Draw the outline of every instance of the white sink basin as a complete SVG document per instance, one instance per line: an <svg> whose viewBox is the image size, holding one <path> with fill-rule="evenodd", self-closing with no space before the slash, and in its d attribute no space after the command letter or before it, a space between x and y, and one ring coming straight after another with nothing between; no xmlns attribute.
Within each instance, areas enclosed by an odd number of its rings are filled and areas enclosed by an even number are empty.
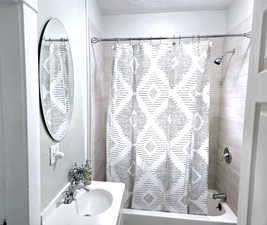
<svg viewBox="0 0 267 225"><path fill-rule="evenodd" d="M125 188L125 185L121 183L105 182L97 182L93 181L91 185L88 187L89 191L83 190L79 190L76 196L76 200L69 204L62 204L58 207L58 202L62 201L62 194L59 194L44 211L42 214L42 225L117 225L120 218L120 213L123 206L123 196ZM61 193L62 193L69 188L66 186Z"/></svg>
<svg viewBox="0 0 267 225"><path fill-rule="evenodd" d="M104 212L110 208L112 204L113 200L113 198L111 193L105 190L101 189L94 189L89 191L87 191L83 190L79 192L76 198L77 198L77 210L79 215L88 217L91 216L96 216Z"/></svg>

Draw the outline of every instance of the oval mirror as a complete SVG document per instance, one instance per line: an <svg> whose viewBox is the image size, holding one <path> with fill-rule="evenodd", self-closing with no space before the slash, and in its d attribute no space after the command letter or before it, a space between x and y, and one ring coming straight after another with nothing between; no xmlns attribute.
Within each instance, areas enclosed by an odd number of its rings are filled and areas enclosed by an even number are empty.
<svg viewBox="0 0 267 225"><path fill-rule="evenodd" d="M39 49L39 70L40 94L43 117L48 131L52 138L56 141L61 141L64 137L70 125L73 106L74 84L74 77L72 57L69 41L66 31L62 23L56 19L51 19L46 24L42 33Z"/></svg>

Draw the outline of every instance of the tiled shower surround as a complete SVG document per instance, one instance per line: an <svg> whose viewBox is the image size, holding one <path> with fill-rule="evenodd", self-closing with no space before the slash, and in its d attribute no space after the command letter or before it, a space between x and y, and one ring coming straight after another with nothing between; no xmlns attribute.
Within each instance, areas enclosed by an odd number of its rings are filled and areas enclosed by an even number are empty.
<svg viewBox="0 0 267 225"><path fill-rule="evenodd" d="M221 192L227 192L228 202L233 211L237 212L239 182L240 166L241 160L243 127L244 123L244 117L246 97L248 70L250 45L250 39L242 38L228 38L225 42L225 52L236 48L236 52L232 57L230 56L226 57L223 69L223 76L221 88L220 125L219 138L219 144L216 163L216 189ZM251 30L251 18L248 18L230 32L234 33L244 33ZM230 150L233 156L232 164L226 164L222 159L223 152L225 147L229 147Z"/></svg>
<svg viewBox="0 0 267 225"><path fill-rule="evenodd" d="M209 166L209 178L208 183L210 189L216 189L222 192L227 192L230 205L236 212L237 200L237 195L239 171L240 144L242 140L242 131L241 127L234 127L243 124L243 110L245 102L245 98L247 67L243 66L242 76L237 79L230 79L234 76L233 74L237 75L237 71L235 71L241 62L240 61L248 43L242 39L226 40L222 39L210 39L213 43L207 69L210 79L210 143ZM100 43L94 46L94 50L97 61L97 73L95 77L95 125L94 146L95 180L105 180L105 161L106 151L105 147L106 125L106 117L110 91L112 71L112 43ZM235 44L239 45L237 54L232 58L232 61L226 60L226 63L220 66L213 64L215 58L222 56L225 49L229 50ZM220 160L222 156L222 149L227 146L233 151L234 160L232 165L227 165ZM233 104L232 108L241 111L238 119L233 115L226 114L227 107L225 103ZM233 137L233 133L238 139L228 142L229 138ZM232 87L231 92L226 93L226 89ZM231 82L238 86L230 86ZM239 101L237 100L237 96L240 96ZM229 132L224 135L223 132ZM239 53L239 47L241 50Z"/></svg>

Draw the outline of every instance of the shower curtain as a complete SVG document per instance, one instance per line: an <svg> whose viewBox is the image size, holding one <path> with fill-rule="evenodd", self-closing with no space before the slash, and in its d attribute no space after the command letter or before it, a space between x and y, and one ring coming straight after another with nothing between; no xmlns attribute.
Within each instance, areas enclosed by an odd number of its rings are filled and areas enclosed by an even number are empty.
<svg viewBox="0 0 267 225"><path fill-rule="evenodd" d="M177 43L170 41L158 44L148 43L118 43L114 45L112 88L108 115L107 130L107 181L122 182L126 184L127 194L126 208L150 210L207 215L208 193L207 181L208 171L208 147L209 139L208 124L209 102L209 80L206 71L206 66L209 50L209 41L181 41Z"/></svg>

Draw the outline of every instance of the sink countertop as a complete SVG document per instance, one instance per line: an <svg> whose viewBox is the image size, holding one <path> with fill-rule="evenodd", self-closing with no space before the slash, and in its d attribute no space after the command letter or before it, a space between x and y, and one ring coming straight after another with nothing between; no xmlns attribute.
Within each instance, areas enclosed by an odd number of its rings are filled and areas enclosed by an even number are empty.
<svg viewBox="0 0 267 225"><path fill-rule="evenodd" d="M112 194L113 200L111 206L104 212L98 215L90 217L82 216L77 213L76 205L74 201L71 205L65 205L63 204L57 208L53 210L46 220L46 222L42 225L117 225L123 205L123 198L125 187L125 185L121 183L103 182L93 181L91 185L87 186L91 190L98 189L102 189L107 191Z"/></svg>

